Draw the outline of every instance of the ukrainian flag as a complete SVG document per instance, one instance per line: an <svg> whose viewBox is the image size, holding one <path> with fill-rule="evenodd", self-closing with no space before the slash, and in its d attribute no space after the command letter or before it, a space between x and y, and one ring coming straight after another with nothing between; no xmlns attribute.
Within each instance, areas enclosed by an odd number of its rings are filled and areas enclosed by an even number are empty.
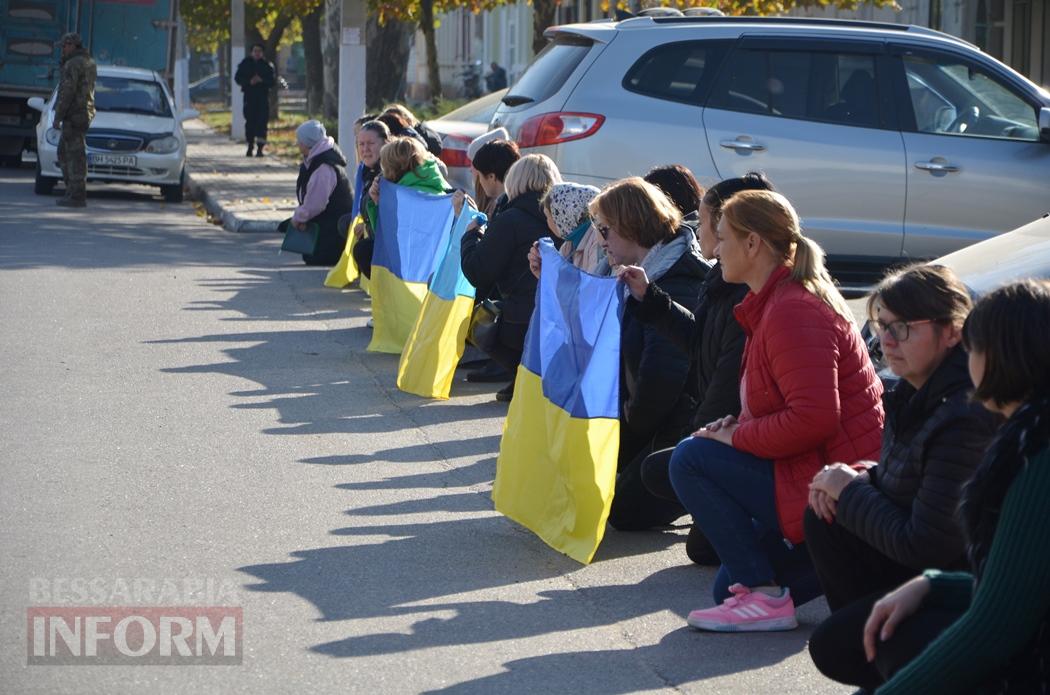
<svg viewBox="0 0 1050 695"><path fill-rule="evenodd" d="M591 276L577 269L560 256L549 239L541 240L542 272L533 313L500 446L493 496L497 510L533 531L554 548L585 564L590 562L602 538L614 491L619 440L619 401L620 337L623 291L614 278Z"/></svg>
<svg viewBox="0 0 1050 695"><path fill-rule="evenodd" d="M463 353L468 326L474 304L475 289L462 273L460 247L462 238L468 226L476 220L484 224L487 215L465 206L452 228L441 260L431 282L417 321L402 353L398 372L397 385L401 390L428 398L448 399L454 372Z"/></svg>
<svg viewBox="0 0 1050 695"><path fill-rule="evenodd" d="M363 187L363 177L364 165L359 163L356 170L351 214L353 220L349 226L347 238L342 255L337 263L329 272L324 282L324 286L339 289L345 287L360 277L362 287L367 293L367 278L361 275L352 256L352 251L357 239L353 236L353 229L361 219L360 214L361 203L364 194Z"/></svg>
<svg viewBox="0 0 1050 695"><path fill-rule="evenodd" d="M450 195L427 194L381 179L375 243L370 284L374 327L372 339L367 349L371 351L400 354L418 318L431 276L435 271L439 253L444 248L454 216Z"/></svg>

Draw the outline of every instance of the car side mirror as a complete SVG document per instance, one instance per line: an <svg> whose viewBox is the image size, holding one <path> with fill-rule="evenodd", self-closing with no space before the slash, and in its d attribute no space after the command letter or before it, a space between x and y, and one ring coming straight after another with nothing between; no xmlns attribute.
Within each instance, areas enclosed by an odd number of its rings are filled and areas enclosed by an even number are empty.
<svg viewBox="0 0 1050 695"><path fill-rule="evenodd" d="M1043 141L1050 142L1050 107L1042 107L1039 112L1039 129L1040 137Z"/></svg>
<svg viewBox="0 0 1050 695"><path fill-rule="evenodd" d="M179 115L179 121L182 122L199 117L201 113L195 109L189 108L183 110Z"/></svg>
<svg viewBox="0 0 1050 695"><path fill-rule="evenodd" d="M40 97L29 97L27 101L28 106L33 109L40 112L44 112L46 109L46 103L44 99ZM1050 109L1046 109L1044 110L1050 111Z"/></svg>

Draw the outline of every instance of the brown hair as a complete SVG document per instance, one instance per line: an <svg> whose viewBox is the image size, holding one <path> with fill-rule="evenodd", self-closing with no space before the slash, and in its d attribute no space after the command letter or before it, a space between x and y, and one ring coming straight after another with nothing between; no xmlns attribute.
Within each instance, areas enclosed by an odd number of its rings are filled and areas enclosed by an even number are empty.
<svg viewBox="0 0 1050 695"><path fill-rule="evenodd" d="M919 263L891 271L881 280L868 299L867 310L869 318L875 318L878 303L905 321L931 320L940 324L961 327L970 311L973 304L969 291L952 270L944 266Z"/></svg>
<svg viewBox="0 0 1050 695"><path fill-rule="evenodd" d="M854 319L852 313L825 267L823 249L815 242L802 234L798 215L788 200L781 194L773 191L745 190L734 194L723 206L722 215L733 232L741 238L754 233L772 250L783 263L791 267L791 279L818 297L836 313L852 324Z"/></svg>
<svg viewBox="0 0 1050 695"><path fill-rule="evenodd" d="M383 111L384 114L389 113L394 113L401 117L401 119L407 122L412 127L417 121L416 117L405 105L398 103L394 103L387 106Z"/></svg>
<svg viewBox="0 0 1050 695"><path fill-rule="evenodd" d="M417 139L409 137L397 137L389 139L380 151L380 163L383 176L388 180L396 183L408 173L423 165L428 160L428 153Z"/></svg>
<svg viewBox="0 0 1050 695"><path fill-rule="evenodd" d="M630 177L610 184L590 202L588 208L592 216L598 215L621 236L645 248L650 248L674 236L682 219L680 211L671 202L661 189L639 177Z"/></svg>
<svg viewBox="0 0 1050 695"><path fill-rule="evenodd" d="M981 383L975 385L974 397L981 401L990 401L999 405L1027 401L1050 392L1050 311L1050 281L1028 279L1002 287L981 298L970 313L964 325L963 342L967 350L981 354L985 359L984 371Z"/></svg>

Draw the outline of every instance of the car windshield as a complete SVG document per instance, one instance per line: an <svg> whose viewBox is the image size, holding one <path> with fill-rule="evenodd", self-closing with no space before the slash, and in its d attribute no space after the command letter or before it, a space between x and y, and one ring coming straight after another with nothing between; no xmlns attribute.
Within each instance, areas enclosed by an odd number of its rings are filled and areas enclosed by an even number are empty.
<svg viewBox="0 0 1050 695"><path fill-rule="evenodd" d="M140 114L163 117L171 117L171 111L166 96L158 82L108 76L98 76L95 87L95 107L97 112L119 112Z"/></svg>

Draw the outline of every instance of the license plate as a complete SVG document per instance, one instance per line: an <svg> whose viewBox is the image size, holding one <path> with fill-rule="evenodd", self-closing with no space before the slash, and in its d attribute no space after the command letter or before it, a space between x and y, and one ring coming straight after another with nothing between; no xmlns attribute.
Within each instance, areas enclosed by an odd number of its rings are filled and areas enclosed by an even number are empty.
<svg viewBox="0 0 1050 695"><path fill-rule="evenodd" d="M89 163L93 165L104 166L112 166L135 167L137 163L137 158L132 155L93 154L89 154L88 159Z"/></svg>

